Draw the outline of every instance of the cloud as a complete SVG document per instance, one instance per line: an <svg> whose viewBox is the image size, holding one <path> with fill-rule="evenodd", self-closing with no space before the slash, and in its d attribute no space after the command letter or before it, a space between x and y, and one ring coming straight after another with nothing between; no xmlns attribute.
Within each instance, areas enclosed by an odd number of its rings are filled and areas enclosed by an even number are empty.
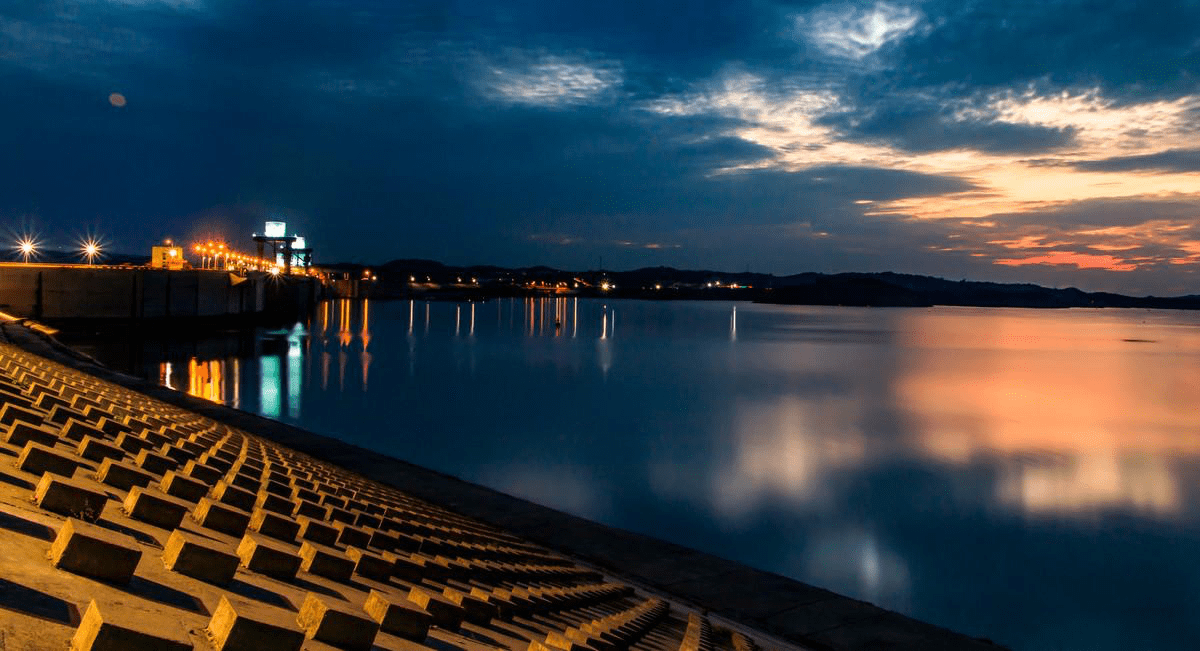
<svg viewBox="0 0 1200 651"><path fill-rule="evenodd" d="M102 2L107 2L114 5L120 5L140 7L150 7L162 5L177 9L197 9L202 8L206 5L206 0L98 0Z"/></svg>
<svg viewBox="0 0 1200 651"><path fill-rule="evenodd" d="M937 26L920 37L901 41L894 56L904 62L905 75L901 82L905 87L924 87L965 83L977 89L1000 89L1035 83L1054 89L1104 88L1108 95L1138 102L1151 98L1172 98L1200 91L1200 76L1195 75L1195 24L1200 23L1200 4L1187 0L1161 0L1150 9L1139 0L1115 0L1098 5L1088 0L1061 0L1045 3L1001 6L983 1L935 0L921 4L924 11L933 16Z"/></svg>
<svg viewBox="0 0 1200 651"><path fill-rule="evenodd" d="M995 264L1010 266L1039 265L1071 265L1079 269L1104 269L1112 271L1132 271L1137 269L1137 265L1125 261L1114 256L1093 254L1070 251L1057 251L1051 253L1020 258L1000 258L995 260Z"/></svg>
<svg viewBox="0 0 1200 651"><path fill-rule="evenodd" d="M881 106L831 115L821 122L837 127L843 138L879 141L907 152L922 153L949 150L972 150L992 154L1028 154L1055 151L1074 144L1077 128L1073 126L1050 126L1002 121L991 117L967 118L944 108L945 99L933 97L919 103Z"/></svg>
<svg viewBox="0 0 1200 651"><path fill-rule="evenodd" d="M1127 156L1119 156L1096 160L1075 162L1074 168L1086 171L1115 172L1150 171L1188 172L1200 172L1200 149L1173 149L1155 153Z"/></svg>
<svg viewBox="0 0 1200 651"><path fill-rule="evenodd" d="M0 205L8 215L31 213L54 231L69 231L83 213L105 222L116 246L139 252L163 229L181 230L224 213L232 233L277 210L305 223L324 260L430 256L456 262L579 265L603 255L608 264L755 267L770 271L888 269L1005 279L1082 279L1096 287L1186 286L1200 260L1192 230L1171 230L1194 221L1200 203L1195 164L1199 109L1192 4L1163 2L1150 11L1127 1L1088 10L1074 0L1019 8L949 1L767 4L733 0L706 0L700 7L594 0L572 3L463 1L451 9L435 1L335 3L303 0L272 6L235 0L69 0L13 0L0 6L0 72L7 82L0 147L12 154L0 163ZM1069 264L996 264L1049 255L1106 255L1139 271L1119 275ZM115 91L130 99L120 112L105 101Z"/></svg>
<svg viewBox="0 0 1200 651"><path fill-rule="evenodd" d="M892 42L902 39L914 29L922 18L921 13L912 7L879 2L867 9L849 4L825 5L797 18L797 26L805 38L830 55L856 60L869 56Z"/></svg>
<svg viewBox="0 0 1200 651"><path fill-rule="evenodd" d="M591 61L575 60L553 55L544 55L529 63L491 67L480 82L485 93L494 100L514 104L552 108L565 108L597 101L620 86L623 76L620 65L610 61Z"/></svg>

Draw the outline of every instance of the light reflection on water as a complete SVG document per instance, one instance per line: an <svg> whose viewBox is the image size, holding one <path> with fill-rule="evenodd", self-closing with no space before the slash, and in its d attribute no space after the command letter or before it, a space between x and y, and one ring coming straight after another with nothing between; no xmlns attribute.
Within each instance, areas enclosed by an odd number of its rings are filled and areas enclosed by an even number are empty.
<svg viewBox="0 0 1200 651"><path fill-rule="evenodd" d="M1200 511L1196 505L1200 444L1200 314L1145 311L810 308L720 303L610 302L558 297L469 303L339 301L323 304L309 323L224 343L146 344L128 358L137 372L193 394L278 418L591 518L683 543L1023 649L1190 648L1200 635L1193 613L1200 604ZM123 357L95 345L88 351L120 367Z"/></svg>

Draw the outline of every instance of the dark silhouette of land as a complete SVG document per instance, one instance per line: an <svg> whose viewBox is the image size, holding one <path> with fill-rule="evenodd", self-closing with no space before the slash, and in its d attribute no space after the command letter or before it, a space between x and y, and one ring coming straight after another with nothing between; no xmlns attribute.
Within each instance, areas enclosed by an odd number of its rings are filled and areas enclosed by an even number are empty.
<svg viewBox="0 0 1200 651"><path fill-rule="evenodd" d="M340 264L320 266L353 277L362 277L364 270L376 280L363 283L363 294L377 298L404 298L485 299L491 297L560 294L665 300L680 299L750 300L763 303L892 307L955 306L1048 308L1103 307L1175 309L1200 309L1200 294L1172 297L1130 296L1106 292L1087 292L1074 288L1059 289L1027 284L948 280L935 277L894 273L805 273L783 276L748 272L734 273L654 267L625 271L568 271L543 266L516 268L489 266L449 266L432 260L402 259L375 266Z"/></svg>

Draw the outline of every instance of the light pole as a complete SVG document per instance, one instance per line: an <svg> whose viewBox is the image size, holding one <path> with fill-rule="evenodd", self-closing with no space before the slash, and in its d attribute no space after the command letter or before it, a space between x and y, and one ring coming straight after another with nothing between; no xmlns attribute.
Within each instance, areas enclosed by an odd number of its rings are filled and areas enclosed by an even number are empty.
<svg viewBox="0 0 1200 651"><path fill-rule="evenodd" d="M31 257L37 253L37 242L30 237L24 237L23 239L19 240L16 247L19 251L25 264L29 263Z"/></svg>
<svg viewBox="0 0 1200 651"><path fill-rule="evenodd" d="M93 265L96 257L100 256L101 250L99 242L93 239L84 241L81 250L82 254L86 258L89 265Z"/></svg>

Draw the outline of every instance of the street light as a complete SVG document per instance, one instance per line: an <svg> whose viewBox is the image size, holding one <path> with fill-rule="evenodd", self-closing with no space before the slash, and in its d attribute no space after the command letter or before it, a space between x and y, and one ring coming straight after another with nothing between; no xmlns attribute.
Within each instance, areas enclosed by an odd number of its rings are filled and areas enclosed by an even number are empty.
<svg viewBox="0 0 1200 651"><path fill-rule="evenodd" d="M99 256L101 252L101 247L99 242L94 239L89 239L81 243L81 251L83 255L87 260L89 265L94 264L95 258Z"/></svg>
<svg viewBox="0 0 1200 651"><path fill-rule="evenodd" d="M37 253L37 249L38 243L32 238L27 236L18 241L16 248L22 256L23 262L28 263L31 257Z"/></svg>

